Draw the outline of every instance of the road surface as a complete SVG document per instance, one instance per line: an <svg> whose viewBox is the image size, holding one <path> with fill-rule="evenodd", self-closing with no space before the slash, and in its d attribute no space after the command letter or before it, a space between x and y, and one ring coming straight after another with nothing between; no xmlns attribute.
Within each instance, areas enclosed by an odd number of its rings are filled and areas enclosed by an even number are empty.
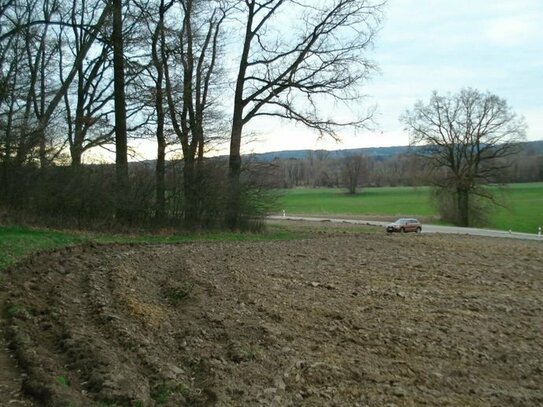
<svg viewBox="0 0 543 407"><path fill-rule="evenodd" d="M461 234L479 236L506 238L511 238L529 240L534 240L543 242L543 236L535 234L486 229L458 227L451 226L431 225L424 224L423 226L422 233L442 233ZM277 220L289 220L304 221L321 222L344 223L358 225L364 225L384 227L391 222L356 219L332 218L300 216L288 216L274 215L267 218Z"/></svg>

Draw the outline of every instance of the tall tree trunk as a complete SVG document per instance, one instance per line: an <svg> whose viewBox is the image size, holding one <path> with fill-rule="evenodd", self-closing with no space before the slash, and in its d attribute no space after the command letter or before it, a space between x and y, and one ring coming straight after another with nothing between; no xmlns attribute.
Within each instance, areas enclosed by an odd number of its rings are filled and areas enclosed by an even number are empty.
<svg viewBox="0 0 543 407"><path fill-rule="evenodd" d="M155 216L156 220L160 222L165 219L166 211L166 197L165 174L165 144L163 136L159 141L159 137L157 134L157 158L155 180L156 178L156 203Z"/></svg>
<svg viewBox="0 0 543 407"><path fill-rule="evenodd" d="M166 206L165 167L166 142L164 132L165 120L163 84L164 86L164 65L165 61L161 58L161 53L164 52L165 43L164 36L164 15L166 11L164 1L165 0L161 0L159 8L159 20L153 36L152 47L152 57L153 63L157 72L155 105L157 117L157 129L156 133L157 145L157 157L155 178L156 186L155 197L156 201L155 218L159 221L163 221L166 213ZM161 51L159 53L159 46Z"/></svg>
<svg viewBox="0 0 543 407"><path fill-rule="evenodd" d="M84 82L85 78L84 77L83 67L81 65L78 69L77 92L77 100L75 114L75 121L73 127L73 137L72 144L70 147L71 159L72 159L71 163L72 167L80 167L82 163L82 158L84 138L84 133L83 129L84 125L84 101L85 97Z"/></svg>
<svg viewBox="0 0 543 407"><path fill-rule="evenodd" d="M39 52L41 52L40 65L40 84L39 107L39 111L38 118L41 118L45 112L45 108L46 86L45 82L46 78L46 74L45 70L46 66L46 50L44 45ZM43 168L47 167L49 164L47 157L46 136L46 132L44 127L40 125L40 129L38 133L39 141L39 153L40 167ZM45 39L45 33L44 36Z"/></svg>
<svg viewBox="0 0 543 407"><path fill-rule="evenodd" d="M351 177L349 180L349 194L354 195L356 194L357 182L358 184L357 179L355 176L351 176Z"/></svg>
<svg viewBox="0 0 543 407"><path fill-rule="evenodd" d="M72 167L76 168L81 167L82 163L82 148L80 144L78 144L74 143L70 148L71 164ZM76 137L74 138L77 138L77 129L76 132Z"/></svg>
<svg viewBox="0 0 543 407"><path fill-rule="evenodd" d="M457 206L460 226L466 227L470 225L469 222L470 221L469 216L469 191L463 188L457 188Z"/></svg>
<svg viewBox="0 0 543 407"><path fill-rule="evenodd" d="M240 182L241 172L241 139L243 128L243 114L245 106L243 96L246 74L248 67L248 61L253 35L252 29L254 14L254 3L250 3L249 6L243 50L241 55L234 97L234 108L230 141L229 168L229 187L226 212L226 226L232 230L236 229L239 225L239 221L241 196Z"/></svg>
<svg viewBox="0 0 543 407"><path fill-rule="evenodd" d="M1 183L0 187L3 192L0 196L0 202L4 202L9 204L13 203L11 199L12 195L11 180L13 171L12 170L11 156L12 152L12 129L13 131L14 109L15 103L12 97L9 102L9 112L6 119L4 136L5 138L5 147L2 159L2 176L0 181Z"/></svg>
<svg viewBox="0 0 543 407"><path fill-rule="evenodd" d="M242 127L241 111L238 118L234 115L231 137L229 161L229 185L226 215L226 225L229 229L233 230L238 227L240 210L240 198L241 156L240 151L242 130L243 126Z"/></svg>
<svg viewBox="0 0 543 407"><path fill-rule="evenodd" d="M39 140L39 154L40 167L43 168L47 167L49 164L49 162L47 158L46 139L46 134L45 129L39 129L37 132L37 136Z"/></svg>
<svg viewBox="0 0 543 407"><path fill-rule="evenodd" d="M196 180L196 170L195 161L192 156L186 156L184 159L183 175L185 204L184 221L185 225L189 228L193 228L199 223L198 204L198 186Z"/></svg>
<svg viewBox="0 0 543 407"><path fill-rule="evenodd" d="M158 73L157 84L156 109L157 111L157 128L156 132L157 146L157 153L156 172L155 176L156 180L156 203L155 216L158 221L163 221L165 216L166 208L165 189L165 160L166 142L164 134L164 125L165 117L163 105L162 84L162 72L160 69Z"/></svg>
<svg viewBox="0 0 543 407"><path fill-rule="evenodd" d="M165 184L165 158L166 144L164 134L164 115L162 112L161 117L157 114L158 123L157 124L157 153L156 172L155 176L156 182L156 203L155 216L158 221L164 220L166 211L166 202L165 193L166 189Z"/></svg>
<svg viewBox="0 0 543 407"><path fill-rule="evenodd" d="M113 0L113 29L112 34L113 52L114 74L114 89L115 95L114 99L115 109L115 134L116 156L116 211L117 219L124 221L129 220L129 212L127 208L129 187L127 153L127 132L125 94L124 57L124 50L122 14L122 0Z"/></svg>

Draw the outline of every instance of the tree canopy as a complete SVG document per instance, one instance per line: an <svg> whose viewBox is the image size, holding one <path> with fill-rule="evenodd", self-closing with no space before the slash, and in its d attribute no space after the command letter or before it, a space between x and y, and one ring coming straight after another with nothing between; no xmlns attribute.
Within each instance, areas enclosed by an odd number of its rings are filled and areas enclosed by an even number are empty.
<svg viewBox="0 0 543 407"><path fill-rule="evenodd" d="M515 113L505 100L489 92L483 92L470 88L464 88L457 93L443 96L434 91L428 103L418 101L412 109L406 111L401 119L410 135L410 144L426 146L421 151L432 167L433 181L442 197L447 195L449 203L454 202L449 211L448 216L459 225L467 226L475 222L482 208L480 203L486 201L496 203L495 197L484 186L498 181L500 173L511 164L507 158L518 152L517 143L525 139L526 125L524 119Z"/></svg>

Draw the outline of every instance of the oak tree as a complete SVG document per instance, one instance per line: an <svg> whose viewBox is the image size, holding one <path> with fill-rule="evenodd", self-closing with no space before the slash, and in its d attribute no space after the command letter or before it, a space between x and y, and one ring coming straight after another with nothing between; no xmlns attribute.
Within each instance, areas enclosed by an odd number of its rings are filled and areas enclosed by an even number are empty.
<svg viewBox="0 0 543 407"><path fill-rule="evenodd" d="M383 2L360 0L301 1L296 0L246 0L238 2L239 21L243 24L243 37L235 85L230 140L229 169L229 191L226 225L232 229L238 228L241 206L240 197L241 153L243 127L255 118L265 116L285 119L297 122L315 130L321 134L339 138L337 130L346 126L361 127L369 117L365 115L351 119L342 120L331 114L330 107L340 101L352 105L361 98L359 86L375 67L366 56L366 51L371 45L380 22Z"/></svg>
<svg viewBox="0 0 543 407"><path fill-rule="evenodd" d="M519 142L525 139L526 126L523 118L514 113L505 100L489 92L482 92L467 87L455 94L442 96L435 91L427 104L419 100L411 110L407 110L401 119L410 135L410 144L425 147L416 149L423 157L427 158L433 169L434 183L440 196L448 198L447 202L452 202L452 213L448 214L451 220L462 227L474 224L483 202L498 203L492 191L487 186L498 181L502 172L510 165L509 157L517 153Z"/></svg>

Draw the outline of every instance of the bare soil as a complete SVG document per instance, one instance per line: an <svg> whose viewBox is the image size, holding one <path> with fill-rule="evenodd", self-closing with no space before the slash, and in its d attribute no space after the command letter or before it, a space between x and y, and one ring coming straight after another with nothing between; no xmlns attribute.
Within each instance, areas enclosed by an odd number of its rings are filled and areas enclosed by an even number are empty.
<svg viewBox="0 0 543 407"><path fill-rule="evenodd" d="M321 233L308 240L249 243L202 243L178 245L129 245L85 246L40 254L11 269L5 279L5 331L22 372L22 389L38 405L67 406L183 406L537 406L543 405L543 244L536 242L456 236L361 234L347 232Z"/></svg>

